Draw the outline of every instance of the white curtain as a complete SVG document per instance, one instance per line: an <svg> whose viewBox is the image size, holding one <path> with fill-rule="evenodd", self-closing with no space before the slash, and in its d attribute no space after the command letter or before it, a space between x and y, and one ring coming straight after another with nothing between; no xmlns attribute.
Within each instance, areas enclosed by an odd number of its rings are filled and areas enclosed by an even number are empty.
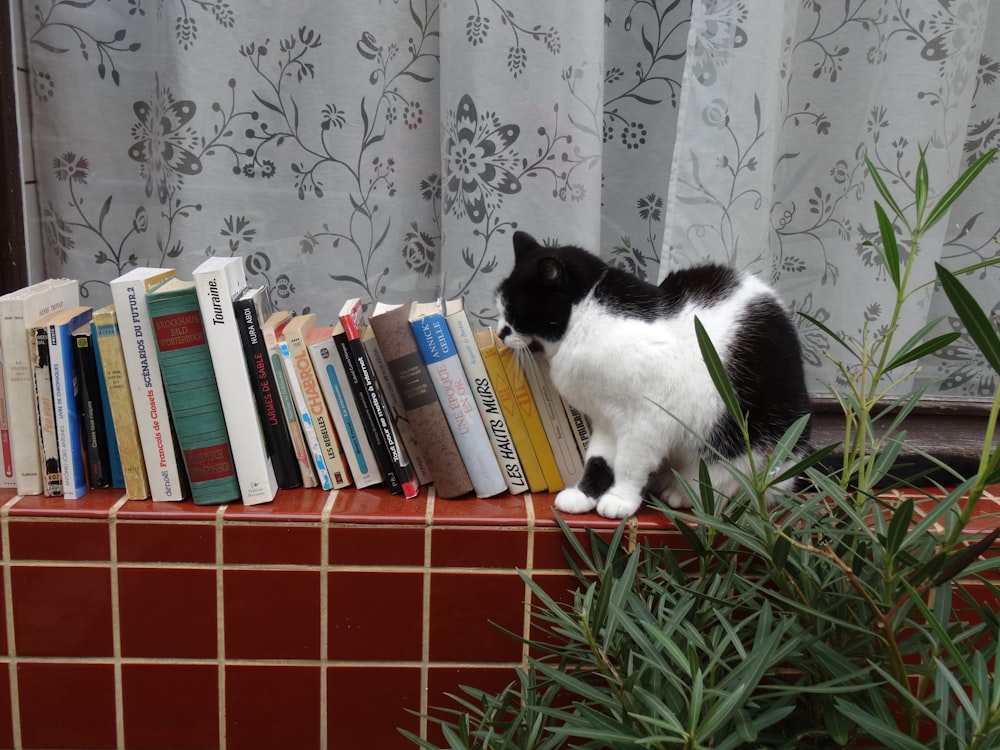
<svg viewBox="0 0 1000 750"><path fill-rule="evenodd" d="M94 306L108 302L107 282L132 265L171 266L186 276L209 254L244 256L252 283L267 284L277 306L332 318L346 297L392 300L462 294L481 323L491 319L493 290L511 264L510 235L518 227L544 240L578 243L654 282L672 268L710 258L752 268L774 281L790 305L849 335L887 319L890 281L865 241L876 237L872 183L862 164L866 153L885 170L885 179L906 200L920 146L926 146L933 188L941 191L969 161L994 144L1000 107L1000 13L986 0L814 3L682 0L494 0L388 0L344 3L254 0L239 3L126 0L22 3L40 212L48 274L76 276ZM955 268L995 256L997 169L991 169L920 248L919 277L929 279L938 258ZM974 397L991 390L994 375L965 342L924 366L943 393ZM799 321L814 391L834 379L824 334ZM949 310L929 289L906 313L910 331ZM975 291L988 309L1000 304L1000 274L993 268L974 277Z"/></svg>

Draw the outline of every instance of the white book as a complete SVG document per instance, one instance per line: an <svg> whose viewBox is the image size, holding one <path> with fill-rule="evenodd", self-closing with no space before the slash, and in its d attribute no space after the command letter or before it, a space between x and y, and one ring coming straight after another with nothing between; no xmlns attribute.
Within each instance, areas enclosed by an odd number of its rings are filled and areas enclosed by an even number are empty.
<svg viewBox="0 0 1000 750"><path fill-rule="evenodd" d="M323 453L308 404L299 379L290 348L287 342L282 339L277 342L281 355L287 383L295 403L307 448L313 460L313 464L317 474L319 485L322 489L328 490L333 488L333 483Z"/></svg>
<svg viewBox="0 0 1000 750"><path fill-rule="evenodd" d="M215 257L207 259L193 271L192 277L196 287L206 337L215 373L243 503L253 505L273 501L278 488L271 460L259 420L249 372L244 365L243 347L233 302L247 285L243 259L239 257Z"/></svg>
<svg viewBox="0 0 1000 750"><path fill-rule="evenodd" d="M30 324L52 311L60 308L77 306L79 302L79 283L72 279L52 279L0 296L0 338L3 350L3 386L7 409L7 423L9 432L12 464L8 467L5 459L5 486L10 486L10 479L7 475L11 471L18 494L27 495L43 494L43 484L38 442L36 396L28 344L27 329Z"/></svg>
<svg viewBox="0 0 1000 750"><path fill-rule="evenodd" d="M165 391L160 371L154 330L146 303L146 292L176 275L176 269L138 267L111 281L111 289L140 438L151 498L155 501L180 501L186 494L185 479L175 437L169 415Z"/></svg>
<svg viewBox="0 0 1000 750"><path fill-rule="evenodd" d="M576 486L583 474L583 463L562 398L552 383L549 374L549 365L542 354L531 354L532 360L526 363L525 374L547 437L565 486L570 487Z"/></svg>
<svg viewBox="0 0 1000 750"><path fill-rule="evenodd" d="M438 303L414 303L411 309L410 320L419 349L428 368L429 373L465 464L477 496L486 497L506 492L507 484L498 464L472 392L473 388L464 370L441 307Z"/></svg>
<svg viewBox="0 0 1000 750"><path fill-rule="evenodd" d="M496 457L510 493L519 494L528 490L527 480L499 402L482 358L471 323L465 310L462 298L445 302L446 320L465 372L472 386L473 394Z"/></svg>
<svg viewBox="0 0 1000 750"><path fill-rule="evenodd" d="M308 347L324 397L327 403L356 487L360 489L377 484L384 479L375 461L368 437L364 429L355 399L347 388L347 374L333 338L338 328L343 329L339 323L335 326L325 326L314 329L308 340Z"/></svg>

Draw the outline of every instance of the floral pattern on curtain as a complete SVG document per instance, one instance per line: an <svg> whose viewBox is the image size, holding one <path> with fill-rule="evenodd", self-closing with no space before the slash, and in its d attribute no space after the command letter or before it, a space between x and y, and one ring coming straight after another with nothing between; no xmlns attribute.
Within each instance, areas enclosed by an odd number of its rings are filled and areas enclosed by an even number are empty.
<svg viewBox="0 0 1000 750"><path fill-rule="evenodd" d="M748 0L559 0L545 4L518 0L386 0L318 5L301 0L228 2L22 0L39 202L48 273L78 277L91 305L108 302L108 281L135 265L175 267L185 277L209 254L244 257L251 283L267 285L275 306L332 318L346 297L392 301L464 295L468 309L485 325L493 316L493 290L512 262L509 235L518 227L550 242L575 242L654 282L676 267L711 259L750 268L773 281L790 305L848 337L885 325L890 279L868 242L877 238L873 185L862 160L872 158L892 188L908 199L919 147L926 147L933 189L941 190L973 159L995 144L1000 127L1000 13L985 0L752 3ZM996 257L998 169L992 167L919 248L917 282L930 281L936 259L956 269ZM923 367L945 395L980 396L992 390L995 376L964 338ZM837 379L824 333L798 319L814 391ZM910 333L940 315L943 327L959 325L930 283L911 299L903 322ZM1000 271L988 267L968 278L987 309L1000 306Z"/></svg>

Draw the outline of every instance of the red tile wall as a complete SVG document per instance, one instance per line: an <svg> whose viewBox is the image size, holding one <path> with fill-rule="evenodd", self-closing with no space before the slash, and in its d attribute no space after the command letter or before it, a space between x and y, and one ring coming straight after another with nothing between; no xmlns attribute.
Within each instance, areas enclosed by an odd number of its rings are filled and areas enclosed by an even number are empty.
<svg viewBox="0 0 1000 750"><path fill-rule="evenodd" d="M275 502L261 506L198 507L191 503L126 502L117 491L91 491L81 500L0 495L4 581L0 591L0 749L257 750L414 748L396 728L440 742L439 728L418 716L438 707L451 707L463 684L497 691L511 680L525 648L501 628L522 637L545 638L530 622L531 593L518 573L524 570L552 599L569 602L574 581L549 496L444 501L422 497L409 501L377 491L305 491L281 492ZM629 522L628 544L648 535L677 548L684 538L652 510ZM588 527L609 538L618 523L589 516L568 519L582 540Z"/></svg>

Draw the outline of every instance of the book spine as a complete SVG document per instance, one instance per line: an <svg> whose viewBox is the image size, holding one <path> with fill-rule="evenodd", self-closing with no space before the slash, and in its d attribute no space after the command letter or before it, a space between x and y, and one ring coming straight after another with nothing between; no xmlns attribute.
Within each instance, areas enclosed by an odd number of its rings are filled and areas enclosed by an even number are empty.
<svg viewBox="0 0 1000 750"><path fill-rule="evenodd" d="M82 436L86 461L89 487L93 489L111 486L111 471L108 438L105 427L103 406L100 393L100 384L94 347L90 332L89 326L86 333L73 333L73 348L79 385L78 402L82 426Z"/></svg>
<svg viewBox="0 0 1000 750"><path fill-rule="evenodd" d="M510 348L498 344L497 349L510 386L515 397L516 403L544 477L547 490L553 494L565 488L552 448L549 444L533 395L524 372Z"/></svg>
<svg viewBox="0 0 1000 750"><path fill-rule="evenodd" d="M346 331L341 331L334 336L338 354L341 358L350 388L371 446L377 464L389 491L398 494L402 492L399 477L395 472L386 441L386 435L379 422L356 356L356 352Z"/></svg>
<svg viewBox="0 0 1000 750"><path fill-rule="evenodd" d="M127 497L134 500L141 500L150 498L150 489L139 436L139 432L115 314L113 310L95 312L95 324L104 377L122 469L123 479Z"/></svg>
<svg viewBox="0 0 1000 750"><path fill-rule="evenodd" d="M240 491L218 390L195 291L192 286L187 292L150 295L147 301L153 326L163 380L177 438L187 473L193 502L199 505L216 505L240 499Z"/></svg>
<svg viewBox="0 0 1000 750"><path fill-rule="evenodd" d="M2 460L2 473L0 473L0 488L16 488L16 477L14 473L13 458L13 450L11 441L6 392L3 373L4 369L2 358L2 353L0 353L0 449Z"/></svg>
<svg viewBox="0 0 1000 750"><path fill-rule="evenodd" d="M471 384L473 394L496 458L510 493L519 494L529 490L525 472L513 443L507 421L500 407L496 393L482 358L466 313L462 310L445 317L464 370Z"/></svg>
<svg viewBox="0 0 1000 750"><path fill-rule="evenodd" d="M587 447L589 443L591 432L589 421L585 415L564 399L562 399L565 413L570 425L571 433L574 437L581 460L585 460Z"/></svg>
<svg viewBox="0 0 1000 750"><path fill-rule="evenodd" d="M78 402L79 383L74 364L72 329L77 325L62 323L49 326L50 360L56 429L63 480L63 496L68 499L77 499L83 497L87 490L87 480L83 447L81 440L81 424Z"/></svg>
<svg viewBox="0 0 1000 750"><path fill-rule="evenodd" d="M298 411L299 420L302 426L304 438L317 474L319 485L324 490L333 489L333 481L327 468L325 458L312 419L311 411L304 395L292 355L287 341L279 341L278 344L281 354L287 382Z"/></svg>
<svg viewBox="0 0 1000 750"><path fill-rule="evenodd" d="M106 441L110 475L110 486L118 488L126 488L118 441L114 425L102 355L98 341L98 332L96 323L92 319L90 334L91 347L97 372L99 397L101 405L101 416L104 423L104 433Z"/></svg>
<svg viewBox="0 0 1000 750"><path fill-rule="evenodd" d="M342 444L356 487L363 488L382 481L382 476L372 457L366 434L360 423L360 415L350 393L344 390L347 379L332 337L328 340L314 342L309 345L310 354L327 404ZM369 446L366 451L363 441Z"/></svg>
<svg viewBox="0 0 1000 750"><path fill-rule="evenodd" d="M505 491L507 486L498 464L484 424L478 410L470 385L443 315L431 314L411 321L418 347L422 355L472 482L478 497L488 497Z"/></svg>
<svg viewBox="0 0 1000 750"><path fill-rule="evenodd" d="M270 357L260 327L261 322L256 304L253 299L240 299L235 304L235 312L247 365L249 371L258 413L278 487L286 489L302 486L302 478Z"/></svg>
<svg viewBox="0 0 1000 750"><path fill-rule="evenodd" d="M503 413L515 448L518 454L530 492L542 492L545 488L545 479L517 404L516 399L505 374L497 348L491 340L487 343L483 343L480 349L481 356L490 378L497 401Z"/></svg>
<svg viewBox="0 0 1000 750"><path fill-rule="evenodd" d="M406 411L386 361L375 337L369 329L361 339L373 371L375 378L378 382L385 401L388 412L396 433L419 482L424 485L433 482L433 473L423 454L416 436L408 419Z"/></svg>
<svg viewBox="0 0 1000 750"><path fill-rule="evenodd" d="M119 331L146 470L146 474L151 496L154 501L178 501L184 498L186 491L186 482L176 450L175 438L169 416L151 324L145 299L146 285L142 279L132 278L112 283L112 293L119 323Z"/></svg>
<svg viewBox="0 0 1000 750"><path fill-rule="evenodd" d="M548 372L548 362L541 356L534 356L534 365L527 368L528 383L534 397L543 426L565 486L575 486L582 477L583 464L564 409L562 399L551 382Z"/></svg>
<svg viewBox="0 0 1000 750"><path fill-rule="evenodd" d="M245 367L233 365L244 360L233 302L234 298L246 285L242 259L233 257L227 265L205 267L205 262L193 272L206 339L211 357L230 441L243 503L249 505L272 502L278 487L257 414L249 373Z"/></svg>
<svg viewBox="0 0 1000 750"><path fill-rule="evenodd" d="M47 327L41 326L30 330L31 361L36 397L36 404L38 445L43 477L42 491L45 496L61 496L63 491L61 470L55 424L55 418L49 356L49 335Z"/></svg>
<svg viewBox="0 0 1000 750"><path fill-rule="evenodd" d="M303 487L309 488L316 487L319 482L303 433L298 414L298 410L286 378L283 362L276 335L272 329L264 328L265 342L278 393L281 400L283 412Z"/></svg>
<svg viewBox="0 0 1000 750"><path fill-rule="evenodd" d="M292 331L286 330L285 340L288 347L292 363L295 367L305 404L309 412L326 468L335 489L347 486L351 483L350 475L329 410L326 403L307 345L299 329Z"/></svg>

